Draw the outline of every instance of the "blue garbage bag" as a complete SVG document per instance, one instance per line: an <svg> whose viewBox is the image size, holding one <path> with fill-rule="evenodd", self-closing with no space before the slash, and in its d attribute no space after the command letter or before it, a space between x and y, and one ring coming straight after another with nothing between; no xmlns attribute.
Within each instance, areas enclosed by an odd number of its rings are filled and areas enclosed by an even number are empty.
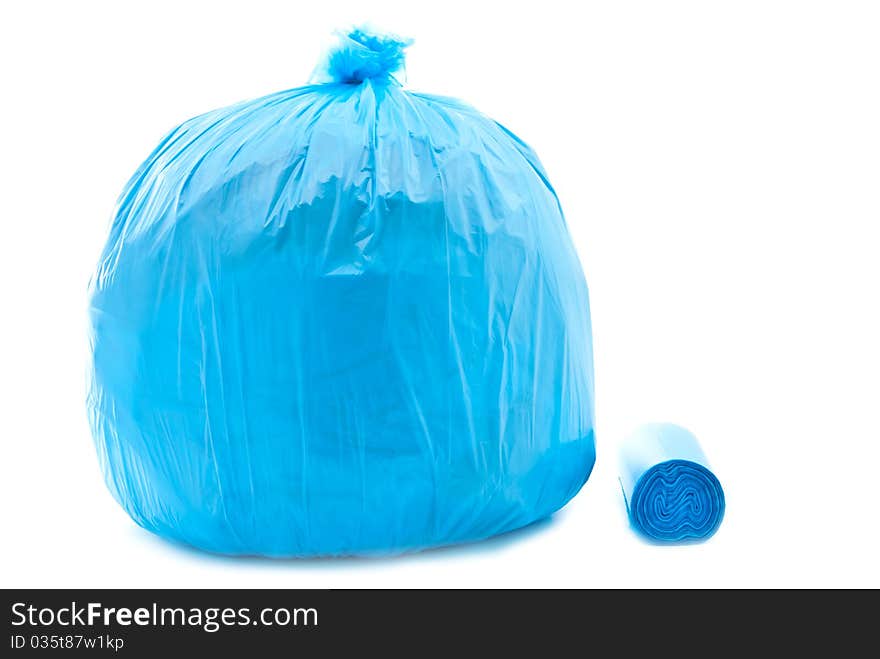
<svg viewBox="0 0 880 659"><path fill-rule="evenodd" d="M292 89L197 116L169 132L123 189L90 291L92 373L87 408L101 466L112 495L139 525L165 537L218 553L294 556L390 553L483 538L520 527L553 513L579 491L594 465L592 353L587 287L556 196L536 155L512 133L458 100L406 91L394 76L403 63L404 40L354 30L327 57L326 82Z"/></svg>

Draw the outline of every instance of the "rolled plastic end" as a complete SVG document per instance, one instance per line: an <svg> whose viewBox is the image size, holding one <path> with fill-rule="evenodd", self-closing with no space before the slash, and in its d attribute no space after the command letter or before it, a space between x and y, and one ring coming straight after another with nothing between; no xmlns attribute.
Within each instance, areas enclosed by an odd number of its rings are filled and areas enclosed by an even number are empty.
<svg viewBox="0 0 880 659"><path fill-rule="evenodd" d="M651 539L662 542L681 542L706 540L716 532L724 516L725 506L724 493L716 476L703 465L685 460L671 460L655 465L645 472L637 482L629 503L630 520L636 530Z"/></svg>
<svg viewBox="0 0 880 659"><path fill-rule="evenodd" d="M323 77L331 82L356 85L360 84L367 80L380 81L394 80L393 75L404 68L404 51L413 41L392 35L384 35L373 33L362 27L340 35L339 43L328 52L323 69Z"/></svg>
<svg viewBox="0 0 880 659"><path fill-rule="evenodd" d="M632 527L648 539L663 543L696 542L706 540L716 532L722 522L725 511L725 496L719 480L711 470L695 436L684 428L670 424L655 424L642 427L625 440L621 448L621 482Z"/></svg>

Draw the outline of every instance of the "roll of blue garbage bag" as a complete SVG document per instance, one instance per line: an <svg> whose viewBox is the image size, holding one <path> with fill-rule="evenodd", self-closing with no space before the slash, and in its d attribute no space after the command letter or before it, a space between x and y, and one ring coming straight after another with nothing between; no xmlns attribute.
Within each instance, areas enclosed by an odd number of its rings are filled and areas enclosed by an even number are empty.
<svg viewBox="0 0 880 659"><path fill-rule="evenodd" d="M119 201L90 292L92 375L87 407L99 459L110 492L138 524L164 537L220 553L295 556L389 553L486 538L551 515L579 491L594 465L592 348L587 286L556 195L536 154L507 129L458 100L407 91L396 80L407 41L357 30L343 36L321 69L322 81L196 116L171 131L131 178Z"/></svg>
<svg viewBox="0 0 880 659"><path fill-rule="evenodd" d="M621 466L620 479L631 524L638 532L655 541L666 542L700 541L711 537L719 527L725 513L725 498L720 482L711 470L697 439L690 431L674 424L649 424L641 427L625 439L621 446L620 455Z"/></svg>

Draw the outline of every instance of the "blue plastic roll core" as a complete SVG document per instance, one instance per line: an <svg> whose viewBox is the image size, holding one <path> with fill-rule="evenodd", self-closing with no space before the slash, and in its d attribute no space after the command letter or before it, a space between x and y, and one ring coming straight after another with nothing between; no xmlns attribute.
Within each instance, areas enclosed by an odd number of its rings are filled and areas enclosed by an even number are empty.
<svg viewBox="0 0 880 659"><path fill-rule="evenodd" d="M709 538L717 531L725 513L725 497L719 480L713 473L696 437L689 430L673 424L645 424L624 440L621 447L621 465L620 480L631 524L636 531L653 541L674 543L701 541Z"/></svg>
<svg viewBox="0 0 880 659"><path fill-rule="evenodd" d="M87 410L108 490L137 524L163 537L218 553L297 556L392 553L480 539L530 524L555 512L580 490L594 465L593 370L588 289L555 192L536 154L509 130L459 100L407 91L397 80L407 40L355 30L342 37L318 72L320 81L193 117L171 131L135 173L123 191L90 290L92 368Z"/></svg>

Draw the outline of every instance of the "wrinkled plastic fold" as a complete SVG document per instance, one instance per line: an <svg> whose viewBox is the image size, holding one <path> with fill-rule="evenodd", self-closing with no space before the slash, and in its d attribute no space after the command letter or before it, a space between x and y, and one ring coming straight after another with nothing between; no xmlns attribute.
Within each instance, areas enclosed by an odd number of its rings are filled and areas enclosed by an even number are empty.
<svg viewBox="0 0 880 659"><path fill-rule="evenodd" d="M288 90L195 117L171 131L132 177L121 196L91 289L92 380L87 403L97 451L110 492L138 524L162 536L221 553L296 556L385 553L486 538L549 516L579 491L594 464L591 328L586 284L555 193L536 155L509 131L457 100L408 92L380 70L360 64L338 81Z"/></svg>
<svg viewBox="0 0 880 659"><path fill-rule="evenodd" d="M724 493L695 436L684 428L670 424L649 424L639 428L622 443L620 452L621 462L620 480L632 526L639 532L652 540L664 542L680 542L704 540L714 534L723 519L725 508Z"/></svg>

